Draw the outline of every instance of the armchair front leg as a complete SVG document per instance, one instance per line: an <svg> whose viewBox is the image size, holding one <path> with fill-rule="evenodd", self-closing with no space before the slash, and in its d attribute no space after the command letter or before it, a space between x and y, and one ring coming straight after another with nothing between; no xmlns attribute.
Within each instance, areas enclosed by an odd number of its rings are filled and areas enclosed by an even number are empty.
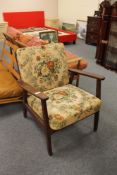
<svg viewBox="0 0 117 175"><path fill-rule="evenodd" d="M49 120L48 116L47 105L46 100L41 100L42 108L43 115L45 127L45 134L47 143L47 147L48 153L51 157L52 155L52 151L51 138L51 134L49 124Z"/></svg>
<svg viewBox="0 0 117 175"><path fill-rule="evenodd" d="M98 128L99 119L99 115L100 111L99 111L95 113L94 116L94 132L96 132Z"/></svg>
<svg viewBox="0 0 117 175"><path fill-rule="evenodd" d="M96 97L100 98L101 100L101 81L102 80L98 79L96 81Z"/></svg>

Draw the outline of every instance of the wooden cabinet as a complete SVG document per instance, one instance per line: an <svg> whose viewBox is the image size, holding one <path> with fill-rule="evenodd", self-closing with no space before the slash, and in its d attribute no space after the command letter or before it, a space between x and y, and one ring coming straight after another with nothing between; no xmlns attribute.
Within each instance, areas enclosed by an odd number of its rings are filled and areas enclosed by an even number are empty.
<svg viewBox="0 0 117 175"><path fill-rule="evenodd" d="M109 69L116 70L117 72L117 16L115 17L111 17L111 23L109 35L108 43L105 55L104 64L105 67Z"/></svg>
<svg viewBox="0 0 117 175"><path fill-rule="evenodd" d="M87 23L87 27L86 40L86 44L97 45L99 35L99 31L101 22L101 18L99 17L94 17L88 16Z"/></svg>
<svg viewBox="0 0 117 175"><path fill-rule="evenodd" d="M108 69L114 70L117 71L117 0L115 3L109 6L108 4L108 13L104 13L103 14L101 21L100 31L99 38L97 46L96 55L96 62L100 64ZM106 6L102 7L104 8L103 11L105 12Z"/></svg>

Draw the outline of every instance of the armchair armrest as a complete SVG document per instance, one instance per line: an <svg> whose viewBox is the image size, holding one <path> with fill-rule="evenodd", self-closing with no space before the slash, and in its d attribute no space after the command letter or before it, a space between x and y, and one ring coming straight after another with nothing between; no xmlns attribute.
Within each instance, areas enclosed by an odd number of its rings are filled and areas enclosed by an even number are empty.
<svg viewBox="0 0 117 175"><path fill-rule="evenodd" d="M27 117L26 115L26 111L25 108L31 109L30 108L27 104L27 92L28 92L41 100L42 110L43 116L45 123L43 123L43 122L40 118L40 123L48 128L49 131L49 121L47 108L46 99L47 101L49 97L45 94L41 92L38 91L34 88L28 84L22 81L23 80L18 80L19 85L25 90L24 93L23 97L24 111L24 116Z"/></svg>
<svg viewBox="0 0 117 175"><path fill-rule="evenodd" d="M79 77L80 75L92 78L96 79L96 97L100 98L101 100L101 81L105 79L105 77L103 76L92 73L87 72L75 69L69 69L69 70L71 74L70 79L70 83L72 83L74 76L75 75L79 76L77 78L77 86L79 83Z"/></svg>
<svg viewBox="0 0 117 175"><path fill-rule="evenodd" d="M86 72L81 70L75 69L69 69L69 70L71 73L76 75L76 74L85 76L96 79L100 80L104 80L105 78L105 77L94 73Z"/></svg>
<svg viewBox="0 0 117 175"><path fill-rule="evenodd" d="M48 100L49 97L45 94L36 90L35 88L26 83L21 80L18 80L19 85L26 91L30 93L36 97L42 100Z"/></svg>

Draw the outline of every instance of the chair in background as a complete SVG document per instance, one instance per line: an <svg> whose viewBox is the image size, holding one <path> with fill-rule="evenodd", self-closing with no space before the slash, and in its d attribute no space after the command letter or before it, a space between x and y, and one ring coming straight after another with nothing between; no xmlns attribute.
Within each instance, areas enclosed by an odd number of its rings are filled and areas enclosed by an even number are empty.
<svg viewBox="0 0 117 175"><path fill-rule="evenodd" d="M22 88L18 85L17 80L18 78L19 80L20 76L16 68L17 64L15 56L16 56L16 50L20 47L16 45L13 38L9 36L4 34L5 37L4 44L2 51L0 63L0 104L5 104L14 102L18 102L22 101Z"/></svg>
<svg viewBox="0 0 117 175"><path fill-rule="evenodd" d="M94 131L97 131L98 125L99 116L99 112L101 105L101 80L105 79L105 77L94 74L88 73L75 69L70 69L68 74L68 66L66 60L66 56L63 44L59 43L52 43L43 46L35 47L30 47L22 48L17 50L17 60L21 77L21 80L18 80L19 84L24 90L23 94L24 117L27 117L27 112L30 112L39 125L43 128L47 142L47 147L49 155L52 155L51 136L54 133L75 123L88 117L94 113ZM96 79L97 84L96 89L96 96L93 95L71 84L73 79L76 74ZM70 78L68 77L70 73Z"/></svg>
<svg viewBox="0 0 117 175"><path fill-rule="evenodd" d="M53 31L43 32L40 33L40 37L42 37L42 39L41 39L37 37L31 37L33 36L23 34L22 32L12 27L8 27L8 32L4 34L7 41L7 38L9 42L14 43L15 43L16 46L21 47L28 47L28 46L30 47L35 46L44 45L48 43L47 40L42 40L46 34L46 38L44 39L48 39L47 36L49 35L50 39L51 38L50 36L52 35L53 42L58 42L58 38L57 31ZM76 55L66 50L65 51L65 55L66 53L68 66L70 68L74 68L79 69L81 70L86 68L88 64L88 61L87 60Z"/></svg>
<svg viewBox="0 0 117 175"><path fill-rule="evenodd" d="M46 43L46 41L41 40L34 37L30 37L24 35L19 31L15 29L10 27L8 31L9 31L9 35L8 33L4 33L5 40L4 41L4 45L2 51L1 59L0 64L0 85L1 83L0 90L0 104L2 104L14 102L18 102L22 100L22 90L19 86L16 80L20 79L20 75L18 69L17 70L16 52L18 48L20 48L34 45L38 45L38 46ZM69 68L73 68L84 69L86 66L87 68L87 61L74 55L67 51L65 51L67 57L67 61ZM28 45L27 43L28 41Z"/></svg>

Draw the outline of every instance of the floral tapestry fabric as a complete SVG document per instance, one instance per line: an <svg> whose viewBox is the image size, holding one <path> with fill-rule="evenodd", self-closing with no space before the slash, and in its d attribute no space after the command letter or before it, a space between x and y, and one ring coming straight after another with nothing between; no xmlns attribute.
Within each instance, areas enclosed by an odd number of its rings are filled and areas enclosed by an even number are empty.
<svg viewBox="0 0 117 175"><path fill-rule="evenodd" d="M66 84L68 84L69 79L68 72L68 65L66 61L67 60L64 48L64 45L61 43L52 43L47 45L39 46L37 48L37 46L22 48L17 50L17 58L21 77L23 81L28 83L40 91L43 91L55 88L55 87L62 86Z"/></svg>
<svg viewBox="0 0 117 175"><path fill-rule="evenodd" d="M58 130L76 122L85 118L89 116L98 111L101 105L101 100L96 97L93 95L72 85L69 84L62 87L60 87L50 90L44 92L49 98L47 101L47 107L49 119L50 128L54 130ZM38 117L41 116L39 117L43 118L41 105L41 101L37 98L33 96L29 96L31 97L28 97L28 103L31 108L38 114Z"/></svg>

